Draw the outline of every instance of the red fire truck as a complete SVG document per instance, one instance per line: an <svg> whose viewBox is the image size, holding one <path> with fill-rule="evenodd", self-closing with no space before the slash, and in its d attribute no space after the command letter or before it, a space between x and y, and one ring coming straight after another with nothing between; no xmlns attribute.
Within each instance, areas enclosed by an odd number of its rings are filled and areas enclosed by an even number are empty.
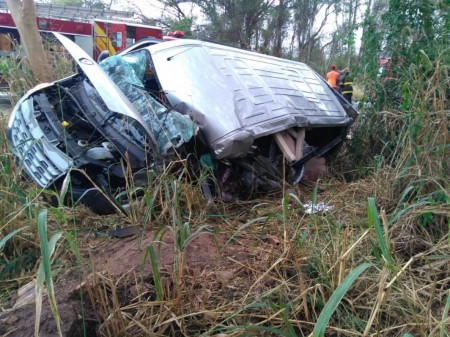
<svg viewBox="0 0 450 337"><path fill-rule="evenodd" d="M110 56L139 40L150 37L161 39L163 38L162 29L158 27L127 22L117 21L101 18L99 17L109 17L99 14L107 12L113 12L108 16L112 17L131 13L126 12L85 9L85 12L92 12L91 17L96 17L89 20L89 15L82 17L85 13L80 8L72 7L71 12L67 12L72 6L61 6L68 17L53 17L48 15L44 16L37 11L37 25L39 30L43 33L54 32L58 32L68 37L76 43L82 48L91 56L96 59L101 52L107 50ZM10 41L16 41L20 43L20 37L15 26L13 19L6 9L0 6L0 23L0 51L4 53L10 52L13 47ZM58 5L47 5L54 9ZM42 6L45 4L38 4Z"/></svg>
<svg viewBox="0 0 450 337"><path fill-rule="evenodd" d="M155 26L151 26L103 20L94 20L92 23L92 33L94 48L94 58L97 58L100 53L105 50L109 50L109 55L113 55L117 52L125 48L142 39L151 37L159 39L163 39L162 29Z"/></svg>

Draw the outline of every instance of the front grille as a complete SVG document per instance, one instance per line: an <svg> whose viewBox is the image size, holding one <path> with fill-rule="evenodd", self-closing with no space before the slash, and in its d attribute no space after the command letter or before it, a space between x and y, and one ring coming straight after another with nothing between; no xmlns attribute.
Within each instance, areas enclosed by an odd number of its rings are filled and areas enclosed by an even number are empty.
<svg viewBox="0 0 450 337"><path fill-rule="evenodd" d="M38 122L37 117L43 113L38 110L34 110L33 103L33 98L29 98L22 103L16 110L13 119L10 123L9 138L13 151L18 158L19 164L23 166L28 174L42 187L46 187L59 177L67 173L72 164L72 160L56 146L61 142L58 140L49 140L45 135Z"/></svg>

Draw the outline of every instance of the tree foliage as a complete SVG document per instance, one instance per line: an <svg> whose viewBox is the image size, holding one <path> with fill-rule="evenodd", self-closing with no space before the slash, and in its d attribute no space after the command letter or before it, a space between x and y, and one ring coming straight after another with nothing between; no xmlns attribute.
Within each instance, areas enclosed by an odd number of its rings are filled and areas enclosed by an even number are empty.
<svg viewBox="0 0 450 337"><path fill-rule="evenodd" d="M165 0L158 0L163 13L159 19L161 24L171 30L177 29L181 26L187 27L190 35L212 40L280 57L284 57L314 64L324 71L331 57L339 57L343 56L350 60L354 59L355 48L353 48L356 31L358 27L358 12L363 7L362 0L346 0L344 5L338 0L218 0L214 1L198 0L187 1ZM347 52L343 53L339 49L343 45L347 46Z"/></svg>
<svg viewBox="0 0 450 337"><path fill-rule="evenodd" d="M368 8L364 26L365 33L362 39L362 49L360 67L366 75L368 80L368 89L375 93L378 98L377 102L382 105L386 103L399 104L406 101L401 97L406 85L410 82L411 67L419 67L420 73L426 73L429 66L434 67L436 61L442 62L442 55L446 55L444 63L449 64L448 42L450 37L449 15L448 6L444 2L420 0L390 0L386 3L379 0L374 2L373 6ZM379 60L382 56L389 59L387 74L379 74Z"/></svg>

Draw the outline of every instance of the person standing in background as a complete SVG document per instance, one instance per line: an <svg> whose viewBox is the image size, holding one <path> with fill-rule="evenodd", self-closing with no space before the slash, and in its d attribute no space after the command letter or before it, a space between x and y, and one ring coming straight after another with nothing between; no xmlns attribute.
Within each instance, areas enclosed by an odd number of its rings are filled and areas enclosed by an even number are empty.
<svg viewBox="0 0 450 337"><path fill-rule="evenodd" d="M331 71L328 72L326 76L327 83L333 88L338 91L340 92L339 84L338 81L340 74L340 72L336 70L336 66L334 64L332 65L331 66Z"/></svg>
<svg viewBox="0 0 450 337"><path fill-rule="evenodd" d="M346 71L344 74L343 78L342 78L340 86L341 92L345 99L350 103L352 103L353 87L353 85L350 73L348 72L350 71Z"/></svg>

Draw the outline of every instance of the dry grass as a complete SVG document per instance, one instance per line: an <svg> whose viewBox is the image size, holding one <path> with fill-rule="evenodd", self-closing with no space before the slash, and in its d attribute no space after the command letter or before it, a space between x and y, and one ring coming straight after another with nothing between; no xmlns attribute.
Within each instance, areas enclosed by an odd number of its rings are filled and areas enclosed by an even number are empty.
<svg viewBox="0 0 450 337"><path fill-rule="evenodd" d="M287 212L283 207L282 196L231 205L209 204L198 197L200 190L198 186L181 183L177 192L182 213L173 213L173 190L161 183L154 215L144 223L145 216L136 214L132 222L151 230L165 228L175 220L181 223L190 222L192 233L203 224L213 228L219 256L208 266L193 263L184 257L177 270L172 263L160 261L164 301L157 301L152 273L141 274L130 265L129 272L118 275L109 273L107 267L97 271L92 262L96 257L83 259L84 270L93 270L92 274L84 279L83 289L89 300L83 304L87 312L86 323L93 324L99 336L121 336L264 335L309 336L324 305L348 273L363 262L371 261L378 267L370 269L357 280L345 295L328 325L327 334L339 336L402 336L405 332L417 336L440 336L442 327L448 325L443 311L450 284L450 254L448 228L450 203L423 203L410 197L406 208L399 204L398 188L393 183L398 173L386 168L357 181L345 183L330 176L320 183L326 188L316 198L334 206L332 212L307 216L295 198L289 198ZM390 271L383 262L375 234L368 226L367 213L368 196L375 196L385 224L387 238L397 267ZM132 220L117 217L99 218L81 208L68 213L62 228L92 229L101 232ZM306 201L313 197L313 189L302 186L291 191L301 200ZM85 252L91 250L83 232L79 232L78 247ZM11 243L17 247L28 246L29 242L24 234ZM431 215L432 223L422 224L424 214ZM107 243L97 239L97 253ZM225 214L212 220L205 214ZM188 244L178 256L191 252ZM245 224L261 217L249 226Z"/></svg>
<svg viewBox="0 0 450 337"><path fill-rule="evenodd" d="M99 322L98 331L101 336L143 336L212 335L220 333L233 336L249 334L268 335L306 336L310 334L324 304L349 271L362 262L371 261L380 267L373 268L360 277L345 296L333 317L327 331L342 336L374 336L378 335L401 336L406 332L416 336L439 336L450 279L448 233L439 238L425 231L416 235L421 241L411 242L413 253L398 250L398 228L408 226L402 219L386 233L393 252L396 269L389 271L378 256L377 240L371 229L367 228L367 197L373 193L374 185L368 180L346 185L330 181L328 191L319 195L319 200L331 203L335 208L330 214L305 216L294 200L284 222L281 217L272 218L268 223L257 222L241 231L237 237L237 241L220 247L220 257L213 268L204 269L185 263L184 276L180 285L169 280L174 276L170 265L164 265L164 301L156 301L154 279L149 275L143 279L134 272L120 276L95 272L87 279L84 286L91 299L91 304ZM251 212L245 216L234 217L219 230L220 236L229 237L235 233L237 224L256 216ZM278 214L281 205L271 198L272 205L253 210L261 215ZM447 204L432 210L448 215L450 210ZM403 220L410 221L413 216L414 210ZM385 222L390 221L386 215L381 215Z"/></svg>

